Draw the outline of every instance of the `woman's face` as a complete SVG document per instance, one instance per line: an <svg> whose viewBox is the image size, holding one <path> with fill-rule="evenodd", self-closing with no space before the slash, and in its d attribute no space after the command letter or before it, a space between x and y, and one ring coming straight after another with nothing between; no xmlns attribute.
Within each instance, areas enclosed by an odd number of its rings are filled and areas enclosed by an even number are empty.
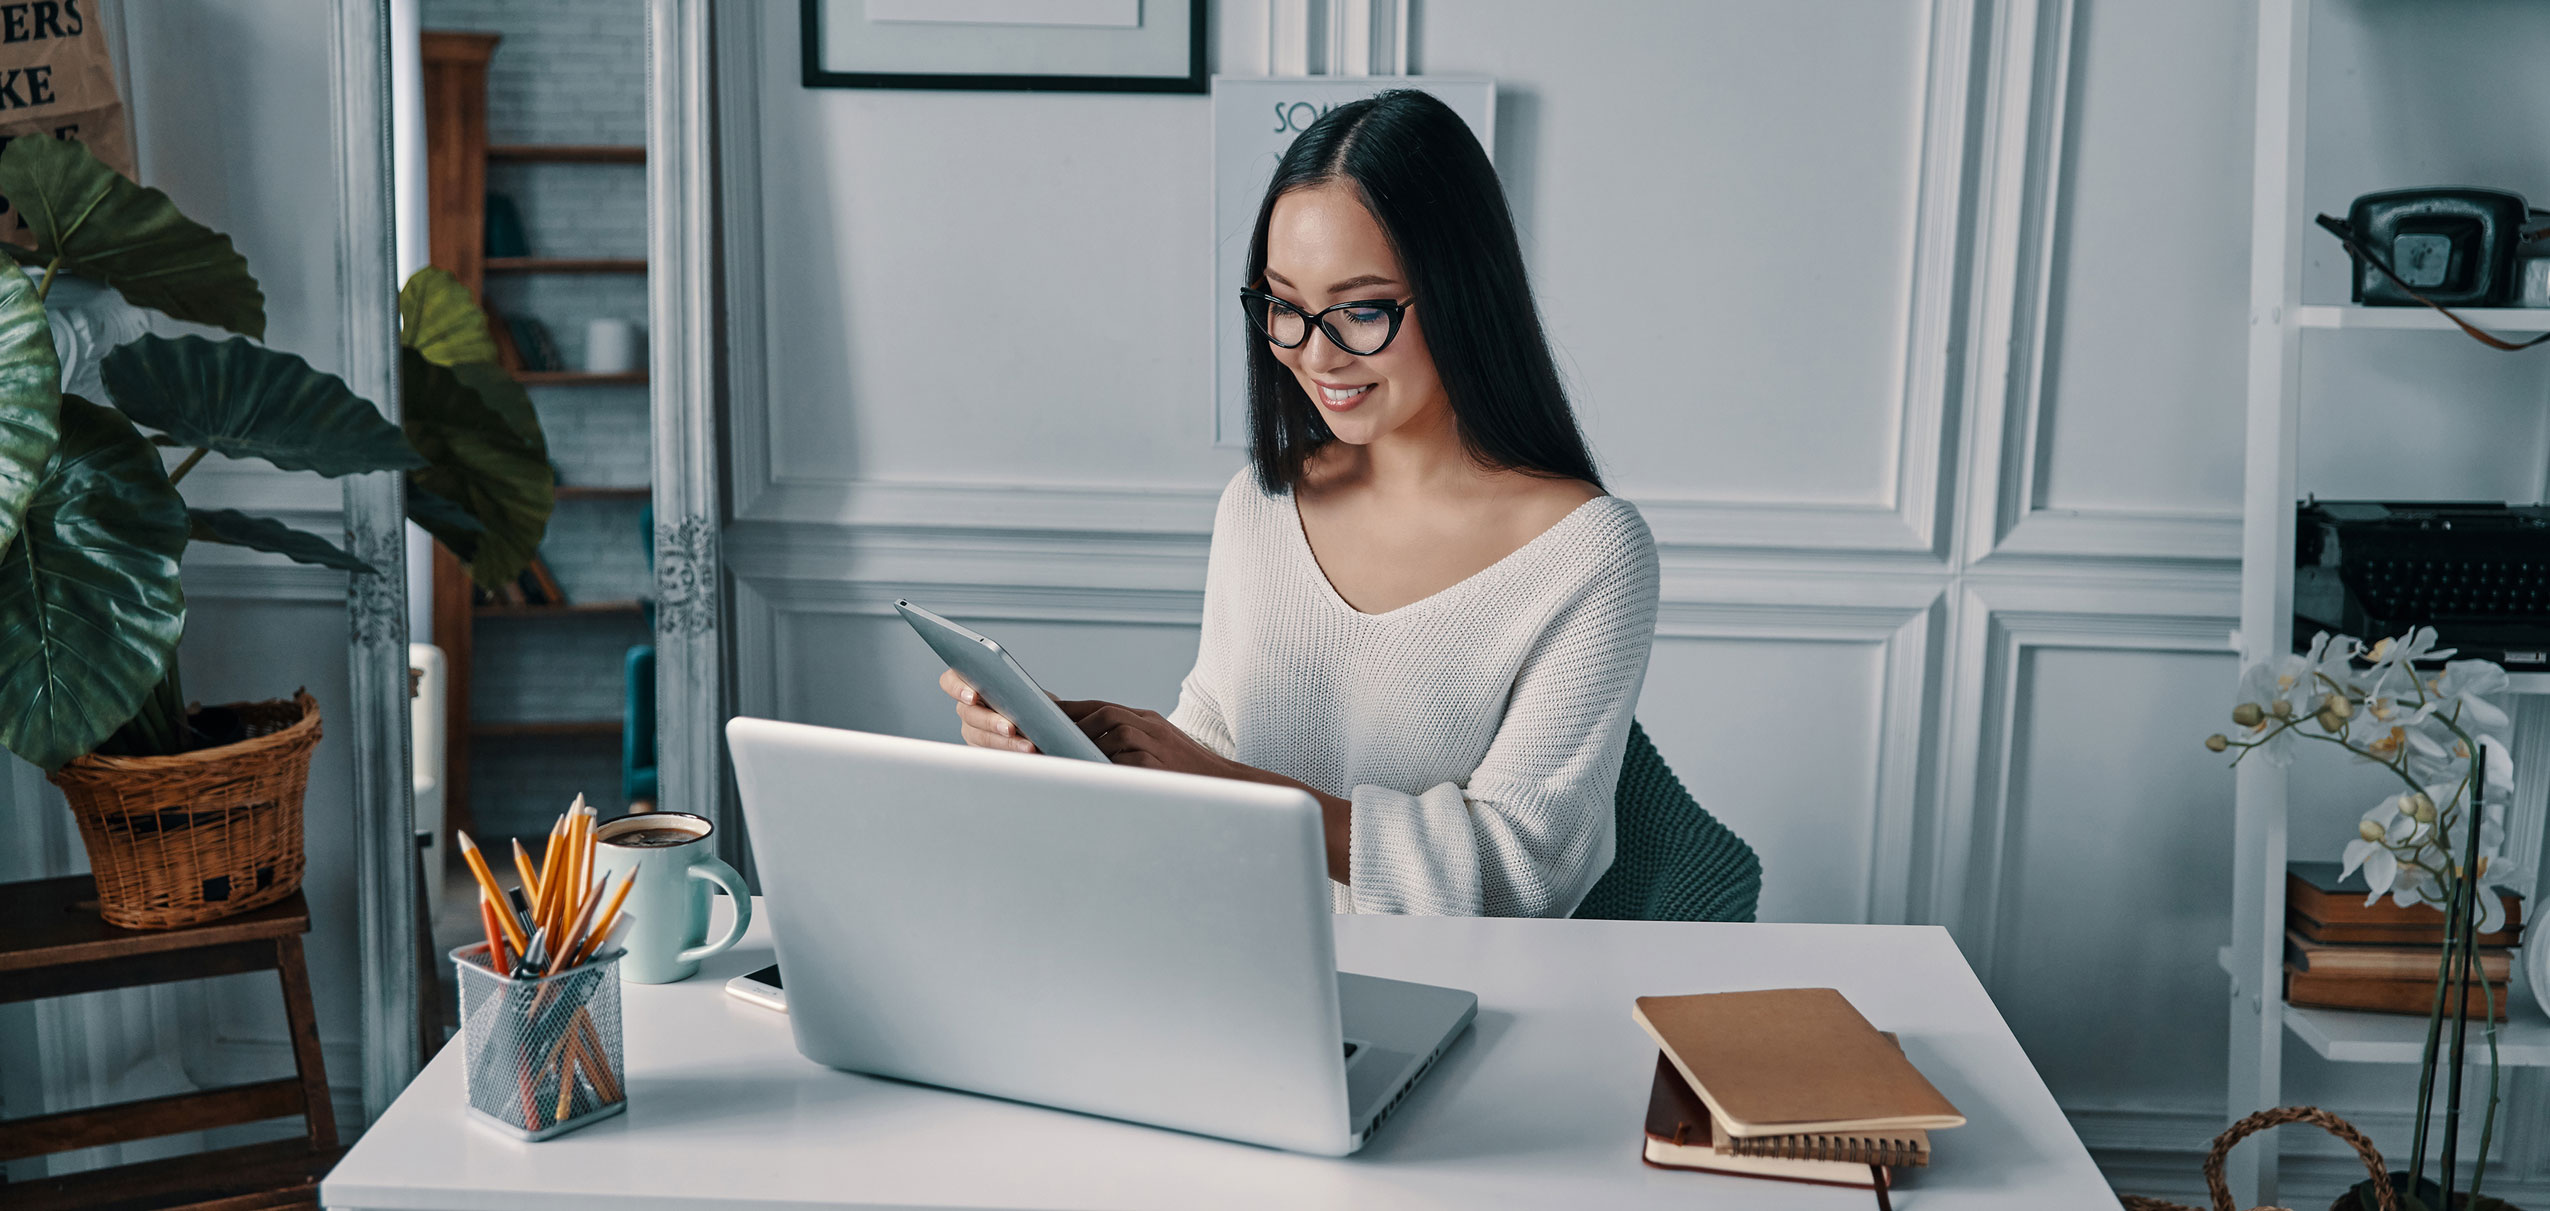
<svg viewBox="0 0 2550 1211"><path fill-rule="evenodd" d="M1407 302L1413 295L1387 238L1350 183L1332 182L1283 194L1269 217L1265 291L1312 314L1340 302L1381 299ZM1336 438L1362 446L1415 420L1441 416L1448 403L1425 340L1420 306L1407 309L1395 338L1377 354L1357 355L1341 349L1317 327L1295 349L1269 345L1277 358L1290 368Z"/></svg>

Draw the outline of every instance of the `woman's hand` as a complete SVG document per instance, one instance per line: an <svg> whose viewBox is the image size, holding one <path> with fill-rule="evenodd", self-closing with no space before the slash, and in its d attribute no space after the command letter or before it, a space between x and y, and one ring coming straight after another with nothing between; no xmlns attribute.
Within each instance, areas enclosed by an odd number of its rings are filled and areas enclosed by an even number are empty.
<svg viewBox="0 0 2550 1211"><path fill-rule="evenodd" d="M1057 700L1060 706L1114 763L1218 777L1251 780L1256 771L1240 766L1201 744L1157 712L1096 700Z"/></svg>
<svg viewBox="0 0 2550 1211"><path fill-rule="evenodd" d="M1014 723L986 704L971 684L952 669L942 673L938 685L955 701L963 739L967 745L1018 752L1036 752L1036 747L1019 733Z"/></svg>

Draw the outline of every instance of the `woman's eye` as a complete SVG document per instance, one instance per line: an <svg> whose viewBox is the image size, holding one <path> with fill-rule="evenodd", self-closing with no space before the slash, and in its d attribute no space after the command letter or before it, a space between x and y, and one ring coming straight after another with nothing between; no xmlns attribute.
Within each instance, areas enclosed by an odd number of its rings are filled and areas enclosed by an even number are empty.
<svg viewBox="0 0 2550 1211"><path fill-rule="evenodd" d="M1357 324L1374 324L1386 322L1388 315L1387 310L1377 307L1364 307L1360 308L1349 308L1343 313L1349 322Z"/></svg>

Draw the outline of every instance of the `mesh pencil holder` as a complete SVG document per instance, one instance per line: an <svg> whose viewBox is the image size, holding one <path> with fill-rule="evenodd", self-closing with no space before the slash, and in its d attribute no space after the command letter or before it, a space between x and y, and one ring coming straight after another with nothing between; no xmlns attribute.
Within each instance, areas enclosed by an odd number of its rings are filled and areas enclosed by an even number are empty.
<svg viewBox="0 0 2550 1211"><path fill-rule="evenodd" d="M547 977L515 980L486 967L486 943L475 943L450 952L457 971L469 1117L519 1139L546 1140L625 1110L619 951Z"/></svg>

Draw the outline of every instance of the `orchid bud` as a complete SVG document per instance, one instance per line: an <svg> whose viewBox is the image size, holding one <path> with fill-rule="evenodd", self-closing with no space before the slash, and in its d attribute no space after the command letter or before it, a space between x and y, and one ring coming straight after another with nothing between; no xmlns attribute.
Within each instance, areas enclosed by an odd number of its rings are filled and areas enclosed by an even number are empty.
<svg viewBox="0 0 2550 1211"><path fill-rule="evenodd" d="M2346 725L2345 719L2329 708L2324 707L2315 714L2314 718L2325 731L2334 734L2343 731Z"/></svg>
<svg viewBox="0 0 2550 1211"><path fill-rule="evenodd" d="M2383 826L2371 820L2364 820L2359 823L2359 836L2364 840L2370 842L2381 842L2386 834Z"/></svg>
<svg viewBox="0 0 2550 1211"><path fill-rule="evenodd" d="M2325 696L2322 711L2335 715L2341 719L2350 718L2353 712L2353 703L2344 695L2333 692Z"/></svg>
<svg viewBox="0 0 2550 1211"><path fill-rule="evenodd" d="M2292 709L2291 704L2286 700L2280 698L2272 701L2268 704L2269 713L2279 719L2287 718L2291 715Z"/></svg>
<svg viewBox="0 0 2550 1211"><path fill-rule="evenodd" d="M2264 711L2257 704L2244 702L2235 707L2231 716L2236 725L2248 728L2257 727L2265 717Z"/></svg>
<svg viewBox="0 0 2550 1211"><path fill-rule="evenodd" d="M2206 747L2211 751L2217 753L2225 752L2229 746L2228 737L2218 733L2207 737L2204 742Z"/></svg>
<svg viewBox="0 0 2550 1211"><path fill-rule="evenodd" d="M2419 824L2430 823L2435 819L2436 809L2430 797L2421 792L2413 792L2405 797L2403 811Z"/></svg>

